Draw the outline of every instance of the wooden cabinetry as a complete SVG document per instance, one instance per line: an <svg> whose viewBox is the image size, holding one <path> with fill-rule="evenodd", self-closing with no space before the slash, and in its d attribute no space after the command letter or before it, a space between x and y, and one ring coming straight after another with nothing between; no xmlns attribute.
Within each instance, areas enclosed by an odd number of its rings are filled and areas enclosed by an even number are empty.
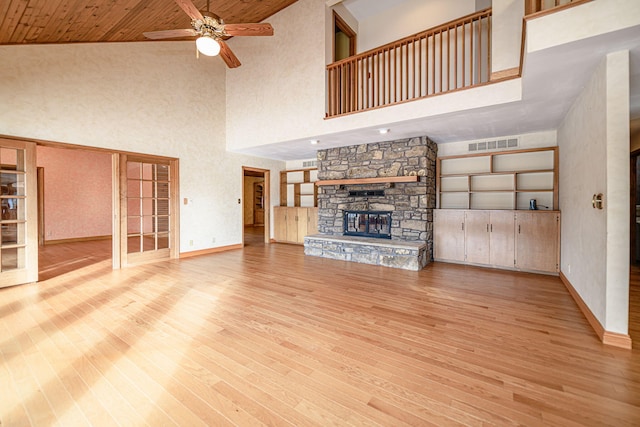
<svg viewBox="0 0 640 427"><path fill-rule="evenodd" d="M434 210L434 258L437 260L446 260L460 262L464 262L465 258L465 232L464 228L465 218L465 210Z"/></svg>
<svg viewBox="0 0 640 427"><path fill-rule="evenodd" d="M534 270L559 272L559 244L560 214L557 212L518 212L516 216L516 267L525 270Z"/></svg>
<svg viewBox="0 0 640 427"><path fill-rule="evenodd" d="M437 204L440 209L528 209L531 198L535 200L540 209L551 210L558 209L558 147L541 148L444 157L437 159Z"/></svg>
<svg viewBox="0 0 640 427"><path fill-rule="evenodd" d="M439 261L457 262L537 272L557 273L559 268L559 223L560 213L556 211L475 210L461 210L448 209L434 211L434 258Z"/></svg>
<svg viewBox="0 0 640 427"><path fill-rule="evenodd" d="M304 243L304 236L317 233L318 213L318 209L313 207L308 208L304 207L294 207L280 206L274 208L274 239L279 242L298 243Z"/></svg>
<svg viewBox="0 0 640 427"><path fill-rule="evenodd" d="M254 185L254 195L253 199L254 207L254 225L264 225L264 182L255 182Z"/></svg>

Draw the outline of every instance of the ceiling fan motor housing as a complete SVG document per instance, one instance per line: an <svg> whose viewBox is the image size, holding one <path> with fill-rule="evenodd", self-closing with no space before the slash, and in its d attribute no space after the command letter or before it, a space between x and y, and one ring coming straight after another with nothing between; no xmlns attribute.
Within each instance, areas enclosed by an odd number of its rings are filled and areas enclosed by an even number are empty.
<svg viewBox="0 0 640 427"><path fill-rule="evenodd" d="M222 18L213 13L208 11L202 12L203 18L202 20L198 19L194 19L191 24L195 31L202 35L209 35L218 38L224 37L226 35L224 31L224 22Z"/></svg>

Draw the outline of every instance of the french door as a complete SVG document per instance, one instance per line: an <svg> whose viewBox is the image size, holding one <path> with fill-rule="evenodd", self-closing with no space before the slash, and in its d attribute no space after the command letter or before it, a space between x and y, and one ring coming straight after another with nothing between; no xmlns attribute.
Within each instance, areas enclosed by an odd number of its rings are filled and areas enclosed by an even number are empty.
<svg viewBox="0 0 640 427"><path fill-rule="evenodd" d="M120 262L122 267L145 262L179 257L177 187L177 160L119 154L120 214Z"/></svg>
<svg viewBox="0 0 640 427"><path fill-rule="evenodd" d="M0 225L1 229L0 238L0 287L38 281L38 249L37 216L36 153L35 143L19 141L0 139L0 200L1 210Z"/></svg>

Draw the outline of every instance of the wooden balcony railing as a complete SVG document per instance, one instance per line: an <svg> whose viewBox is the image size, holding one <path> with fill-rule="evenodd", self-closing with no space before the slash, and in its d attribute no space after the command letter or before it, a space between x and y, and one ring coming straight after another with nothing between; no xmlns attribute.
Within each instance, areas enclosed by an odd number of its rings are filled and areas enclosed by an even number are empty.
<svg viewBox="0 0 640 427"><path fill-rule="evenodd" d="M383 107L470 87L488 82L490 77L491 9L487 9L445 24L334 63L327 66L327 118Z"/></svg>
<svg viewBox="0 0 640 427"><path fill-rule="evenodd" d="M555 12L584 3L591 1L592 0L525 0L525 17L537 16L541 16L545 14Z"/></svg>

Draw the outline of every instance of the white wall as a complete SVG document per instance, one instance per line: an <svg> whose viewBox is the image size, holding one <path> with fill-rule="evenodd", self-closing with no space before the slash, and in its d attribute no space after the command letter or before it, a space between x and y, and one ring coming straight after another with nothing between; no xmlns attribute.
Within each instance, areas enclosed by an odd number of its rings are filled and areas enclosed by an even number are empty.
<svg viewBox="0 0 640 427"><path fill-rule="evenodd" d="M533 52L599 35L637 26L640 15L640 1L634 0L599 0L585 3L569 9L548 15L543 19L537 19L529 20L527 24L527 52Z"/></svg>
<svg viewBox="0 0 640 427"><path fill-rule="evenodd" d="M560 148L560 208L562 212L561 231L561 270L606 330L626 334L628 326L629 175L628 54L626 67L627 77L622 79L624 61L618 52L604 58L594 72L589 82L575 102L558 130L558 144ZM603 192L605 201L605 209L599 210L592 207L592 195Z"/></svg>
<svg viewBox="0 0 640 427"><path fill-rule="evenodd" d="M180 196L191 199L192 203L181 206L181 252L242 243L242 211L238 199L242 198L242 166L271 169L276 177L285 163L229 153L225 149L225 68L220 58L195 58L193 42L148 42L144 43L58 45L52 46L0 46L0 134L180 158ZM278 201L278 183L271 187L271 199Z"/></svg>
<svg viewBox="0 0 640 427"><path fill-rule="evenodd" d="M524 1L520 0L493 0L492 4L491 65L491 71L494 73L519 67L522 41L522 27L524 12Z"/></svg>
<svg viewBox="0 0 640 427"><path fill-rule="evenodd" d="M363 52L450 21L475 12L476 0L458 0L454 1L448 0L407 0L392 8L386 10L382 13L360 20L359 25L357 47L358 53Z"/></svg>
<svg viewBox="0 0 640 427"><path fill-rule="evenodd" d="M554 129L549 131L515 135L509 135L490 138L486 138L477 140L470 140L454 142L450 142L438 144L438 157L469 154L468 147L470 143L516 138L518 139L518 146L514 150L520 149L537 148L552 147L557 145L557 133ZM493 150L487 150L486 152L504 151L511 150L498 149Z"/></svg>

